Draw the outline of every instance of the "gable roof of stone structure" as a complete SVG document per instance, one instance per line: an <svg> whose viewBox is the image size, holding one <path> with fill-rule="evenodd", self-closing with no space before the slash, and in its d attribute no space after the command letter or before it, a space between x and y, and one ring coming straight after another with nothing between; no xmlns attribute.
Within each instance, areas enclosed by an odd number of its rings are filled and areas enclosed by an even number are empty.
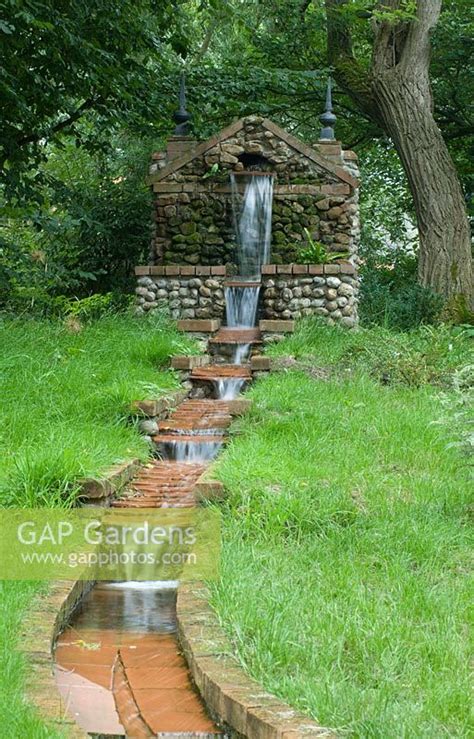
<svg viewBox="0 0 474 739"><path fill-rule="evenodd" d="M263 119L260 125L265 129L271 132L291 147L343 182L355 188L358 184L358 180L341 166L334 163L318 152L310 146L286 131L268 119ZM172 161L158 172L148 176L146 180L147 184L151 184L159 182L180 169L193 160L202 156L210 149L234 135L244 127L244 119L240 119L220 131L209 139L200 143L190 151Z"/></svg>

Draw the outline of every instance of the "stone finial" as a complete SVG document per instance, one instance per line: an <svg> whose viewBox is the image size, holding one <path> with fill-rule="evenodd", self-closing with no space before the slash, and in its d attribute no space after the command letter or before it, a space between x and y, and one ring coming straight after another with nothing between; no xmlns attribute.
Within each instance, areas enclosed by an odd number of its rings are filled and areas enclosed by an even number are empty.
<svg viewBox="0 0 474 739"><path fill-rule="evenodd" d="M337 120L336 116L333 112L332 102L331 79L330 76L328 79L326 97L325 111L319 118L319 119L323 125L320 135L320 139L328 139L332 140L335 138L334 131L334 126Z"/></svg>
<svg viewBox="0 0 474 739"><path fill-rule="evenodd" d="M174 136L186 136L189 132L189 121L191 116L186 109L186 97L185 76L184 72L181 72L180 79L179 102L179 109L173 113L173 118L176 124L177 124L174 131Z"/></svg>

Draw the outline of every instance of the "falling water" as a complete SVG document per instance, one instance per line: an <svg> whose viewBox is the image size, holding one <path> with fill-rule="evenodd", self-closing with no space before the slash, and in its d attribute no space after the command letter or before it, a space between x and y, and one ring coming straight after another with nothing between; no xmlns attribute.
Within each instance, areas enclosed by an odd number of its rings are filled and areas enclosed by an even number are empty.
<svg viewBox="0 0 474 739"><path fill-rule="evenodd" d="M230 327L252 327L255 325L260 285L243 286L230 286L225 288L225 294L227 325Z"/></svg>
<svg viewBox="0 0 474 739"><path fill-rule="evenodd" d="M197 441L168 441L160 444L160 451L162 458L183 463L191 463L206 462L212 460L218 453L223 443L222 439L216 434L216 440Z"/></svg>
<svg viewBox="0 0 474 739"><path fill-rule="evenodd" d="M262 265L268 262L270 251L273 178L265 175L251 176L246 183L243 195L240 194L235 175L231 174L232 201L235 231L238 245L238 256L239 276L243 278L253 278L259 281L260 279Z"/></svg>
<svg viewBox="0 0 474 739"><path fill-rule="evenodd" d="M222 400L232 400L238 397L242 389L245 382L245 378L224 378L216 380L217 392L217 397Z"/></svg>
<svg viewBox="0 0 474 739"><path fill-rule="evenodd" d="M241 365L248 357L250 350L250 344L245 344L241 343L236 345L232 359L233 363Z"/></svg>

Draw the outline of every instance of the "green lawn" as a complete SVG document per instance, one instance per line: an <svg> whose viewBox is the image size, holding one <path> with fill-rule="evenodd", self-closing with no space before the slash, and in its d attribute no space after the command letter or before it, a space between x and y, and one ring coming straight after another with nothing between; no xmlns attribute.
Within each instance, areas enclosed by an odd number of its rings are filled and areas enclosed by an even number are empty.
<svg viewBox="0 0 474 739"><path fill-rule="evenodd" d="M78 477L100 473L103 468L121 460L136 456L146 459L148 447L127 417L130 403L134 399L157 396L179 385L178 378L164 367L171 354L193 351L191 342L163 319L149 320L118 316L88 324L78 333L72 333L62 322L16 321L0 322L0 450L2 461L0 468L0 506L69 506L73 503ZM28 678L28 666L15 647L21 633L21 620L33 597L45 584L30 582L0 582L0 737L40 739L57 735L41 722L25 701L23 687Z"/></svg>
<svg viewBox="0 0 474 739"><path fill-rule="evenodd" d="M441 389L416 381L428 372L450 398L450 372L473 356L467 340L443 329L404 337L377 330L355 334L306 324L296 335L273 350L274 354L291 353L299 357L306 371L288 370L264 378L250 391L254 409L239 425L238 432L216 467L229 493L221 507L225 516L222 580L213 590L213 602L247 669L269 689L341 733L353 737L472 737L469 725L469 608L472 601L472 538L469 531L470 491L466 462L456 447L448 447L445 428L434 423L447 412L440 399Z"/></svg>

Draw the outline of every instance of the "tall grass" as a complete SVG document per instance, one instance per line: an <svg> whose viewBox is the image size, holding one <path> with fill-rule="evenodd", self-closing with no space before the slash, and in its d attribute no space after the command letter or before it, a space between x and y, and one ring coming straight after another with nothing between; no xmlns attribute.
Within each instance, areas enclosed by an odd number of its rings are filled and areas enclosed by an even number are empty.
<svg viewBox="0 0 474 739"><path fill-rule="evenodd" d="M432 424L442 413L438 392L432 387L382 386L360 369L354 376L336 375L326 381L316 381L299 370L271 375L250 391L255 404L250 415L239 423L238 434L218 461L217 473L228 491L228 499L221 505L224 515L222 579L213 589L214 604L243 664L264 686L342 734L354 737L470 737L469 611L472 595L472 540L469 529L470 487L457 450L448 446L441 427ZM318 340L316 357L328 363L356 338L336 333L333 346ZM296 337L279 349L306 355L316 348L297 342Z"/></svg>
<svg viewBox="0 0 474 739"><path fill-rule="evenodd" d="M190 350L190 342L163 319L144 321L123 315L88 324L78 333L73 333L61 322L11 321L0 323L0 344L2 348L0 359L0 452L2 459L0 470L0 505L31 506L69 505L74 498L74 482L81 476L97 474L104 467L133 456L145 458L148 452L147 446L133 426L125 422L131 400L158 395L179 385L175 375L164 368L171 353Z"/></svg>

